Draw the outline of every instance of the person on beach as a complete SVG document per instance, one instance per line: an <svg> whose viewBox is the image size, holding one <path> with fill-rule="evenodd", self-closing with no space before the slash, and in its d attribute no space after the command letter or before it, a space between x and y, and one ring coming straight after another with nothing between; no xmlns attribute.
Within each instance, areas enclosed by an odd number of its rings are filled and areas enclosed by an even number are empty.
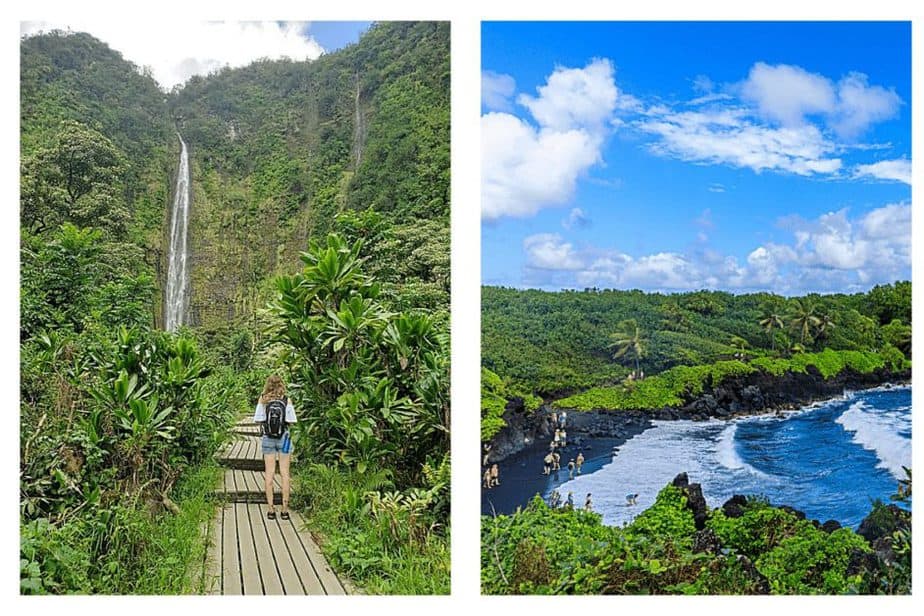
<svg viewBox="0 0 924 616"><path fill-rule="evenodd" d="M581 469L585 459L582 453L582 452L579 451L578 455L575 461L577 474L581 474Z"/></svg>
<svg viewBox="0 0 924 616"><path fill-rule="evenodd" d="M592 511L592 508L591 493L588 493L585 500L584 509L586 511Z"/></svg>
<svg viewBox="0 0 924 616"><path fill-rule="evenodd" d="M627 505L628 506L633 506L637 504L637 497L640 495L637 493L633 494L630 494L626 495Z"/></svg>
<svg viewBox="0 0 924 616"><path fill-rule="evenodd" d="M553 426L557 426L558 422L558 418L556 413L552 412L550 417L551 423Z"/></svg>
<svg viewBox="0 0 924 616"><path fill-rule="evenodd" d="M560 470L560 457L561 457L559 453L555 452L554 454L553 452L553 468L552 470L556 471Z"/></svg>
<svg viewBox="0 0 924 616"><path fill-rule="evenodd" d="M567 414L566 411L562 411L559 416L559 423L561 428L564 428L566 424L566 418Z"/></svg>
<svg viewBox="0 0 924 616"><path fill-rule="evenodd" d="M552 509L556 509L560 505L561 501L561 496L558 490L553 490L550 496L549 504Z"/></svg>
<svg viewBox="0 0 924 616"><path fill-rule="evenodd" d="M483 446L483 457L482 466L488 466L488 460L492 447L491 443L485 443Z"/></svg>
<svg viewBox="0 0 924 616"><path fill-rule="evenodd" d="M569 491L568 496L566 503L566 508L567 506L570 510L574 508L573 494L574 493Z"/></svg>
<svg viewBox="0 0 924 616"><path fill-rule="evenodd" d="M567 445L567 437L566 432L563 427L560 432L560 446L562 447L566 447Z"/></svg>
<svg viewBox="0 0 924 616"><path fill-rule="evenodd" d="M572 458L568 463L569 479L573 479L574 475L575 466L575 462Z"/></svg>
<svg viewBox="0 0 924 616"><path fill-rule="evenodd" d="M557 428L554 433L553 441L555 449L561 446L561 431Z"/></svg>
<svg viewBox="0 0 924 616"><path fill-rule="evenodd" d="M554 460L553 455L550 453L544 457L544 468L543 475L550 475L551 466Z"/></svg>
<svg viewBox="0 0 924 616"><path fill-rule="evenodd" d="M491 481L489 487L495 487L499 486L499 469L496 463L491 466L490 473Z"/></svg>
<svg viewBox="0 0 924 616"><path fill-rule="evenodd" d="M261 445L264 459L265 477L265 493L268 509L267 518L271 520L276 518L274 498L274 483L277 457L278 458L282 489L281 518L287 521L290 517L288 506L290 491L290 455L292 446L289 425L296 423L295 409L286 395L286 386L278 375L270 375L266 380L263 391L256 406L253 421L261 425L262 440Z"/></svg>
<svg viewBox="0 0 924 616"><path fill-rule="evenodd" d="M491 469L485 469L483 477L483 488L487 489L491 489Z"/></svg>

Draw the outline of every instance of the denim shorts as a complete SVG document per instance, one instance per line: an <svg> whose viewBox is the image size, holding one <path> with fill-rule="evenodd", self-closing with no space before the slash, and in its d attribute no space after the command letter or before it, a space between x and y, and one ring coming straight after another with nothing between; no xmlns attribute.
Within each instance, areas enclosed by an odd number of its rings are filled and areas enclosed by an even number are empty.
<svg viewBox="0 0 924 616"><path fill-rule="evenodd" d="M286 431L281 438L274 438L264 435L262 438L262 451L263 455L269 455L277 453L287 455L291 452L291 439L289 431Z"/></svg>

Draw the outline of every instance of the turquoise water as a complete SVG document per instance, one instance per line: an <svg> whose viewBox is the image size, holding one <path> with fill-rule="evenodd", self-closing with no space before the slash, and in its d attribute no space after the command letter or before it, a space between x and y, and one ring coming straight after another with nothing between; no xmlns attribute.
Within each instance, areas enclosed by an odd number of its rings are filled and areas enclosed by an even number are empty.
<svg viewBox="0 0 924 616"><path fill-rule="evenodd" d="M595 510L603 515L606 524L624 524L653 503L658 491L680 472L687 472L691 481L701 483L709 506L717 507L733 494L764 495L774 504L792 506L819 520L835 519L846 526L856 527L869 512L873 499L886 499L895 492L898 479L904 477L902 466L911 466L911 387L898 387L858 392L778 418L771 416L751 417L729 421L663 421L617 448L611 461L592 474L584 474L557 487L564 498L573 491L575 503L583 503L586 494L591 492ZM638 493L637 506L626 505L626 494Z"/></svg>

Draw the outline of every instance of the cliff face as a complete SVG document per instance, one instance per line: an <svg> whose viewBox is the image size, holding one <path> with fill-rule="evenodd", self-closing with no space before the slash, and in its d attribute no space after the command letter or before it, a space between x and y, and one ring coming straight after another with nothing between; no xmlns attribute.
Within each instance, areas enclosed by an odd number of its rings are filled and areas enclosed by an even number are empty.
<svg viewBox="0 0 924 616"><path fill-rule="evenodd" d="M332 230L335 216L345 211L371 208L397 226L435 219L449 221L449 24L427 23L386 23L373 26L356 44L311 62L262 61L241 69L225 70L206 78L193 78L170 100L170 109L191 149L193 196L190 233L192 266L190 324L210 328L250 316L268 298L272 276L297 270L309 237Z"/></svg>
<svg viewBox="0 0 924 616"><path fill-rule="evenodd" d="M799 408L815 402L840 396L846 390L862 390L890 383L910 382L911 370L897 373L883 368L864 375L848 369L826 381L811 365L806 373L786 373L778 377L762 372L726 379L719 384L707 387L701 395L690 398L682 407L632 411L599 409L591 411L567 411L568 441L578 445L587 438L602 437L626 440L650 427L652 420L685 420L704 421L710 418L727 419L744 415L752 415ZM498 432L492 440L491 461L496 462L523 450L538 440L550 440L554 431L551 422L552 411L546 404L534 413L527 413L521 404L515 399L509 402L503 416L507 425Z"/></svg>
<svg viewBox="0 0 924 616"><path fill-rule="evenodd" d="M63 120L78 120L112 141L129 162L125 180L125 203L132 215L132 241L145 248L146 261L162 292L167 265L167 233L179 154L178 130L189 146L192 193L189 231L191 279L190 325L211 328L247 323L270 295L272 276L297 270L309 238L333 229L338 213L371 209L380 217L369 234L381 238L383 227L390 230L444 228L439 234L426 233L435 245L434 260L445 254L445 272L429 266L426 258L398 257L398 262L424 264L414 277L403 271L394 275L441 286L440 301L448 305L449 137L449 24L434 22L377 23L353 45L310 62L259 61L247 66L193 79L167 95L149 75L88 34L47 34L24 39L21 45L22 142L25 153L49 143ZM161 325L160 297L150 298L154 321ZM422 242L406 241L408 256Z"/></svg>

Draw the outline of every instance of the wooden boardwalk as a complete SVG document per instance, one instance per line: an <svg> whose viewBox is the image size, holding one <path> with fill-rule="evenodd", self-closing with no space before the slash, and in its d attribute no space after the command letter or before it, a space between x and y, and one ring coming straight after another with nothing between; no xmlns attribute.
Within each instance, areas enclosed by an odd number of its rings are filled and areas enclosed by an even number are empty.
<svg viewBox="0 0 924 616"><path fill-rule="evenodd" d="M263 462L259 440L246 420L236 428L237 438L219 453L218 458L227 469L222 484L217 491L225 502L211 524L207 567L208 575L207 590L212 594L235 595L347 595L347 590L330 567L306 528L304 521L297 512L291 510L291 520L281 520L278 506L276 520L268 520L265 500ZM281 486L278 473L274 481L275 502L281 503ZM259 470L255 469L254 462L259 462Z"/></svg>

